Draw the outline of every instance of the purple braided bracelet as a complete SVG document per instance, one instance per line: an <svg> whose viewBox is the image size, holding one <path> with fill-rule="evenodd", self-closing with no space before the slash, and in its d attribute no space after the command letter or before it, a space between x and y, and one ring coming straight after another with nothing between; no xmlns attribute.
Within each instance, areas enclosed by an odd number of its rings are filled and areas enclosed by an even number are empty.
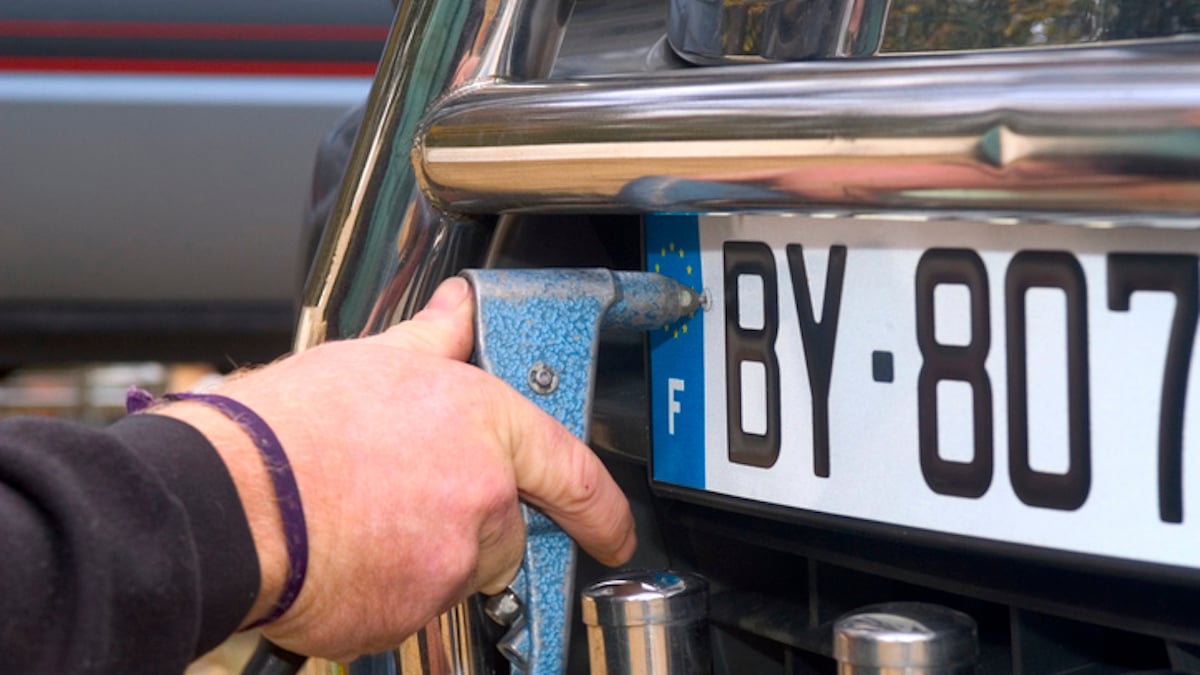
<svg viewBox="0 0 1200 675"><path fill-rule="evenodd" d="M307 528L297 483L287 457L277 437L266 422L248 407L233 399L217 394L185 393L170 393L162 397L169 401L193 401L208 405L239 425L258 449L270 476L281 515L289 563L289 569L282 592L272 611L264 618L249 625L247 629L259 627L277 619L289 609L301 591L306 575L308 560ZM127 395L126 404L127 412L131 414L144 410L154 402L153 395L132 386Z"/></svg>

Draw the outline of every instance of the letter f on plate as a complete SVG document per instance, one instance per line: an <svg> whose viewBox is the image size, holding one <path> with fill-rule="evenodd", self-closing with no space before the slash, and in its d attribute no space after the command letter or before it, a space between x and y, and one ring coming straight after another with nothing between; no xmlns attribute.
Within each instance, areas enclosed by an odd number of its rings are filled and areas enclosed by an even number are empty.
<svg viewBox="0 0 1200 675"><path fill-rule="evenodd" d="M681 412L681 402L676 399L676 393L681 392L685 390L685 383L683 379L673 378L669 378L668 383L668 408L669 412L668 419L668 435L675 435L675 415Z"/></svg>

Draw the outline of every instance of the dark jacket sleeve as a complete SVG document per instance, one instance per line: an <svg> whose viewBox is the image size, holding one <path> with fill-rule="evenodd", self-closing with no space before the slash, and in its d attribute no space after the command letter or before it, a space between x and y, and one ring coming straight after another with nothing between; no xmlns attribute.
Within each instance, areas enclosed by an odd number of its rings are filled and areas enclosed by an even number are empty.
<svg viewBox="0 0 1200 675"><path fill-rule="evenodd" d="M23 673L180 673L191 659L218 644L238 626L255 599L259 583L259 569L253 542L235 487L222 461L201 433L176 419L138 414L103 430L55 420L20 418L0 421L0 661Z"/></svg>

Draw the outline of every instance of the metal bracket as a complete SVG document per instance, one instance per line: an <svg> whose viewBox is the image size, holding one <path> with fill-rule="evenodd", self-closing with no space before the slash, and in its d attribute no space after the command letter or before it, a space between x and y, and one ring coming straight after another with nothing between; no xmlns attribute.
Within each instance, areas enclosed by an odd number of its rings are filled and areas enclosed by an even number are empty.
<svg viewBox="0 0 1200 675"><path fill-rule="evenodd" d="M476 364L513 386L587 442L599 333L602 328L657 329L692 313L699 305L699 296L690 289L658 274L594 269L468 270L461 273L473 286L476 304ZM527 528L525 555L520 571L506 594L494 598L490 604L493 617L510 624L510 629L498 646L511 663L513 675L561 675L566 669L576 552L573 542L552 520L532 507L521 505Z"/></svg>

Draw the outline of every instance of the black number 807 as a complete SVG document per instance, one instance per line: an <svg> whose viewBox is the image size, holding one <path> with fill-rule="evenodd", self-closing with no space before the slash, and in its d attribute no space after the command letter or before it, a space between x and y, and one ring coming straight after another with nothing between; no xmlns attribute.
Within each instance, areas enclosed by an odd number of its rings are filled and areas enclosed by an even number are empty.
<svg viewBox="0 0 1200 675"><path fill-rule="evenodd" d="M1009 474L1015 494L1028 505L1072 511L1085 504L1091 483L1086 276L1074 255L1061 251L1022 251L1013 256L1006 271L1005 294ZM979 498L989 489L993 470L991 385L984 364L990 348L987 271L977 253L968 249L931 249L922 256L916 271L916 305L918 345L924 360L918 379L919 441L922 476L931 489L942 494ZM1197 320L1197 257L1192 255L1115 253L1108 256L1108 307L1116 311L1128 311L1130 298L1135 291L1169 291L1175 296L1176 306L1170 333L1162 387L1158 444L1159 512L1162 522L1182 523L1182 442L1187 378ZM1036 471L1029 464L1025 295L1030 288L1057 288L1066 293L1069 469L1063 474ZM973 390L974 453L970 462L951 462L938 456L936 383L947 380L967 382ZM965 346L940 344L934 337L934 292L941 283L965 285L971 296L971 341Z"/></svg>

